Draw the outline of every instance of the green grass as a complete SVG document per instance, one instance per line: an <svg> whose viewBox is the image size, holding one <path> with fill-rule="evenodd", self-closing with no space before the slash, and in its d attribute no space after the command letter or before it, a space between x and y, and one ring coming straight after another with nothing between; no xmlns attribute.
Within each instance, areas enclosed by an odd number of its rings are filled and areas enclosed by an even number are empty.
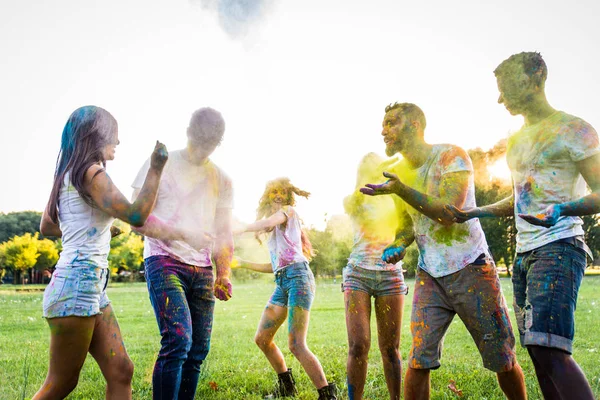
<svg viewBox="0 0 600 400"><path fill-rule="evenodd" d="M203 367L197 394L197 399L261 399L263 394L273 387L275 375L264 356L253 343L253 337L259 317L273 287L271 282L236 283L233 299L225 303L217 302L211 352ZM43 382L47 369L49 330L41 315L42 292L18 292L4 285L0 290L0 399L15 399L30 398ZM137 399L151 399L151 377L154 360L159 347L159 335L144 284L119 285L109 286L108 292L119 319L125 342L135 366L133 396ZM502 394L496 383L494 374L484 369L476 349L462 323L456 318L447 334L441 368L432 373L432 399L450 399L456 397L447 387L451 378L462 391L465 399L503 399ZM347 347L342 294L339 283L323 282L318 283L317 295L312 313L308 341L310 347L322 363L328 378L345 390L345 366ZM600 396L600 344L597 339L600 328L600 277L586 277L581 288L576 316L577 331L573 355L585 372L596 396ZM93 359L89 356L83 368L79 384L69 399L104 399L104 380ZM365 394L366 399L388 399L374 331ZM287 337L283 328L276 337L290 367L294 368L301 399L316 399L316 392L299 364L286 348ZM530 399L541 399L532 365L524 350L518 347L518 358L524 370ZM407 357L410 344L409 317L411 301L408 297L405 307L402 332L401 351L403 358ZM512 288L509 280L503 278L502 283L508 303L512 305ZM211 382L217 383L218 390L211 389ZM340 398L347 398L344 392Z"/></svg>

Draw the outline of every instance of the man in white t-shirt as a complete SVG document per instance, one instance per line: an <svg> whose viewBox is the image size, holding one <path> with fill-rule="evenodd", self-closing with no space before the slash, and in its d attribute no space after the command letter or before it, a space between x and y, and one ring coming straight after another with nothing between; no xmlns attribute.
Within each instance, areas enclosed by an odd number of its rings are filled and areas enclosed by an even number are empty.
<svg viewBox="0 0 600 400"><path fill-rule="evenodd" d="M187 130L188 143L185 149L170 152L163 174L155 207L145 225L137 230L146 236L144 250L145 271L151 303L154 309L161 336L161 348L153 370L153 399L194 399L201 364L209 352L215 297L226 301L231 297L230 268L233 250L231 216L233 192L230 178L208 158L221 142L226 125L220 113L210 108L203 108L194 112ZM135 198L143 184L149 165L148 160L139 172L133 184ZM216 280L213 276L213 264L216 270Z"/></svg>
<svg viewBox="0 0 600 400"><path fill-rule="evenodd" d="M571 355L574 332L574 314L578 292L584 273L587 255L592 256L584 242L581 216L600 212L600 141L593 127L581 119L554 109L547 101L545 93L547 67L540 54L535 52L523 52L510 57L499 65L495 71L500 95L498 102L503 104L512 115L523 115L525 125L508 139L507 160L513 180L513 196L492 205L476 208L465 207L462 211L449 206L457 222L484 217L516 216L517 236L516 255L513 268L514 304L522 345L526 347L533 362L543 395L549 399L594 399L593 394L585 376ZM586 182L594 192L586 196Z"/></svg>
<svg viewBox="0 0 600 400"><path fill-rule="evenodd" d="M439 368L443 338L454 316L458 314L476 343L486 368L496 373L501 389L509 399L526 399L524 378L514 350L515 341L505 301L493 260L489 252L484 233L477 219L464 224L453 224L452 216L445 208L446 204L475 207L475 198L472 163L468 155L462 148L448 144L430 145L424 141L425 117L420 108L410 103L397 103L386 107L382 133L388 157L400 152L404 158L386 168L396 173L384 172L389 181L382 184L368 184L360 191L369 195L393 194L399 211L400 223L395 242L383 251L383 260L394 264L404 257L407 246L416 241L419 251L419 257L411 317L412 342L405 382L405 399L428 399L430 395L430 370Z"/></svg>

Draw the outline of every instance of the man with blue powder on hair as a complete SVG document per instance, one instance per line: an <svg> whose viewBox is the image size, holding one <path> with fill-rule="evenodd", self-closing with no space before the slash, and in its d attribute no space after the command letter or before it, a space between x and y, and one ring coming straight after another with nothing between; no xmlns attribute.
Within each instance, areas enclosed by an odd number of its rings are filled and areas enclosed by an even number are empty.
<svg viewBox="0 0 600 400"><path fill-rule="evenodd" d="M170 152L168 161L164 171L154 211L143 227L136 230L145 236L144 257L146 278L150 297L161 335L161 347L153 372L153 399L194 399L201 365L209 352L215 297L226 302L231 296L230 267L233 250L231 215L233 194L231 179L208 158L221 142L225 128L225 123L220 113L212 108L201 108L193 113L187 131L187 148ZM149 165L147 161L139 172L133 184L135 199L145 178ZM216 270L216 280L213 276L213 265Z"/></svg>

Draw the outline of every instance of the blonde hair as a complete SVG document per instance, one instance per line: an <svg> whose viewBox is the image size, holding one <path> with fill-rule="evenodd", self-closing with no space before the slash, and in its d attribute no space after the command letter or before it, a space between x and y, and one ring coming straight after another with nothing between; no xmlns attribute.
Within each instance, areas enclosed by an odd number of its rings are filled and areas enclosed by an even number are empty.
<svg viewBox="0 0 600 400"><path fill-rule="evenodd" d="M264 192L259 201L259 205L257 209L256 219L258 220L270 216L272 213L272 201L270 198L270 193L277 188L281 190L286 194L282 205L287 206L294 206L296 203L295 195L307 198L311 195L309 192L302 190L291 184L290 179L286 177L282 177L269 181L267 184ZM307 234L304 229L301 229L301 237L302 251L305 257L310 261L314 254L312 246ZM255 237L261 243L258 231Z"/></svg>

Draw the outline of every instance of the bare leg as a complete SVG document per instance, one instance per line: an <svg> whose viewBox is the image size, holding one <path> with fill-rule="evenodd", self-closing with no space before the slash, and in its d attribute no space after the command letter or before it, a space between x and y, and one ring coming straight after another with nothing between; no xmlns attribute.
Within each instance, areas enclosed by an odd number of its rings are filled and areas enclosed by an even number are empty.
<svg viewBox="0 0 600 400"><path fill-rule="evenodd" d="M508 371L497 373L498 382L501 388L508 400L526 400L527 396L523 372L519 364L515 363L512 369Z"/></svg>
<svg viewBox="0 0 600 400"><path fill-rule="evenodd" d="M545 382L544 386L540 383L543 395L547 399L572 399L593 400L594 398L591 388L583 372L573 358L567 353L557 349L538 346L528 346L528 350L534 362L537 377L540 382ZM552 382L552 386L547 383L548 379ZM550 393L545 393L546 389Z"/></svg>
<svg viewBox="0 0 600 400"><path fill-rule="evenodd" d="M277 331L285 320L287 315L287 308L274 305L269 303L264 310L255 335L255 342L265 355L275 371L275 372L279 374L287 371L287 367L283 355L281 351L275 343L273 339Z"/></svg>
<svg viewBox="0 0 600 400"><path fill-rule="evenodd" d="M106 395L106 399L131 399L132 395L132 390L131 383L133 375L133 364L128 355L123 342L119 326L111 305L109 305L102 310L103 314L95 316L95 327L89 351L97 362L107 382Z"/></svg>
<svg viewBox="0 0 600 400"><path fill-rule="evenodd" d="M406 400L428 400L430 397L430 369L414 369L409 367L406 374L404 392Z"/></svg>
<svg viewBox="0 0 600 400"><path fill-rule="evenodd" d="M310 312L299 307L290 307L289 313L288 326L289 330L288 339L289 349L298 360L317 389L323 388L328 385L323 369L319 361L313 353L307 348L306 340L309 323Z"/></svg>
<svg viewBox="0 0 600 400"><path fill-rule="evenodd" d="M44 384L33 397L34 400L51 399L62 399L72 392L78 382L80 371L86 358L94 330L95 317L64 317L47 319L51 332L49 369Z"/></svg>
<svg viewBox="0 0 600 400"><path fill-rule="evenodd" d="M401 355L399 351L401 328L401 324L403 311L404 295L395 295L391 296L384 296L375 298L375 305L378 333L379 346L382 357L385 377L388 390L391 400L399 400L401 393L401 386L402 372Z"/></svg>
<svg viewBox="0 0 600 400"><path fill-rule="evenodd" d="M367 372L368 359L371 337L370 325L371 305L371 298L369 294L361 291L345 290L344 294L345 300L346 321L349 349L347 363L347 376L348 394L349 400L361 400L363 396Z"/></svg>

